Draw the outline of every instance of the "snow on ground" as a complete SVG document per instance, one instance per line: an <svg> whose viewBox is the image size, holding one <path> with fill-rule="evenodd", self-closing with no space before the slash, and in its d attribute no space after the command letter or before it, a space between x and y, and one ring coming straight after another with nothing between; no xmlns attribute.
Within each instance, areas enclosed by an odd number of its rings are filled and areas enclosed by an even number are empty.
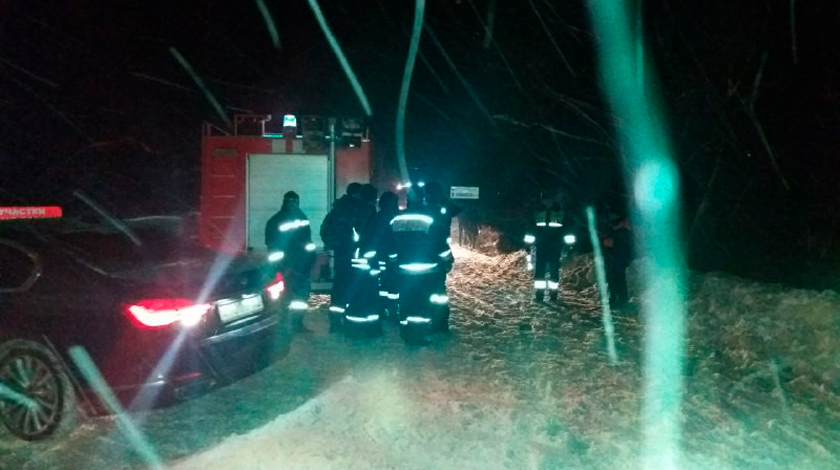
<svg viewBox="0 0 840 470"><path fill-rule="evenodd" d="M299 408L247 434L231 437L214 448L176 463L173 470L214 469L467 469L638 468L640 436L640 326L637 303L616 316L622 362L616 367L607 366L590 259L581 256L571 261L565 271L563 301L554 306L535 305L521 254L493 257L457 250L458 263L448 282L453 303L452 338L439 338L427 349L405 348L393 333L379 341L379 360L362 360L348 375ZM840 343L834 318L840 299L836 294L787 289L714 274L692 278L690 303L690 345L685 410L685 468L839 468L840 405L834 392L810 379L834 373ZM319 343L311 354L343 355L348 343ZM780 365L784 394L778 393L771 378L770 360ZM631 270L631 282L637 286L639 262Z"/></svg>
<svg viewBox="0 0 840 470"><path fill-rule="evenodd" d="M327 334L326 295L314 296L315 310L306 321L315 333L295 336L288 355L257 375L175 407L143 414L144 432L172 470L351 469L389 470L440 469L596 469L639 468L643 326L639 311L644 302L656 301L639 291L640 261L630 267L630 285L636 295L627 310L615 313L619 365L608 366L590 256L572 257L564 268L561 300L555 304L535 304L523 253L491 257L456 248L456 265L447 282L452 301L452 332L435 336L428 347L406 347L391 324L380 338L351 338ZM683 420L685 469L840 469L840 402L837 382L840 353L839 297L836 293L799 290L753 282L720 274L692 274L688 283L689 340ZM73 469L108 470L145 468L115 428L112 417L90 421L67 440L53 445L12 468L23 470Z"/></svg>

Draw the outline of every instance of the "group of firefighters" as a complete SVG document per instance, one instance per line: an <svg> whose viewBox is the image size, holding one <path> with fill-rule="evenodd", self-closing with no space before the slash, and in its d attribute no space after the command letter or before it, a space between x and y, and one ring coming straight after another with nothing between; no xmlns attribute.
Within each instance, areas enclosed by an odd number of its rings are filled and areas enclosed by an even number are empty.
<svg viewBox="0 0 840 470"><path fill-rule="evenodd" d="M434 221L427 235L431 244L436 246L447 245L452 219L462 210L445 197L441 185L436 182L429 182L411 189L407 198L407 208L400 209L398 195L390 191L384 192L377 200L378 190L371 184L350 183L342 197L337 200L321 224L320 235L326 249L331 250L333 255L333 281L329 311L330 333L339 332L352 304L359 311L383 312L393 317L396 313L395 302L398 296L394 269L387 269L399 247L395 246L391 223L399 214L420 214L430 217ZM303 322L303 313L308 307L307 301L310 291L310 279L315 247L312 242L310 222L300 208L299 195L291 191L286 193L280 211L269 219L265 228L265 241L272 259L280 263L286 286L289 308L294 328L300 331L308 331ZM443 261L449 265L443 272L448 272L455 260L450 256ZM443 276L439 283L446 282Z"/></svg>
<svg viewBox="0 0 840 470"><path fill-rule="evenodd" d="M448 200L437 182L430 182L419 188L412 188L407 197L407 208L400 209L398 195L386 190L377 200L378 190L371 184L351 183L342 197L337 200L321 225L320 234L326 248L333 253L333 283L329 313L331 333L340 331L351 304L363 306L359 309L395 315L395 301L398 297L394 270L386 270L397 249L390 224L401 213L423 214L434 219L429 236L431 241L447 247L452 218L462 210ZM307 309L315 247L312 241L310 223L300 208L299 195L291 191L285 194L280 211L270 218L265 227L265 241L270 253L269 258L281 263L293 327L299 331L308 331L303 322L303 314ZM559 194L548 193L542 197L542 204L533 213L523 242L535 249L529 257L529 268L533 269L536 301L558 300L560 261L565 247L575 242L573 234L565 227L567 214L562 205ZM632 243L628 218L619 211L607 211L607 217L600 229L611 305L620 308L628 301L626 269L632 258ZM449 255L446 273L450 270L454 259Z"/></svg>

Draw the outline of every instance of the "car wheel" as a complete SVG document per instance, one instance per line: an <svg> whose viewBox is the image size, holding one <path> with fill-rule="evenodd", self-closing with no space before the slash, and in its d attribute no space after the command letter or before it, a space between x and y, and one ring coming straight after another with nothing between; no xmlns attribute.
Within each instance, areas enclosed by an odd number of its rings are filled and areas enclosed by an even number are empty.
<svg viewBox="0 0 840 470"><path fill-rule="evenodd" d="M38 343L26 340L13 340L0 345L0 419L9 431L16 436L25 440L34 441L62 435L73 429L76 419L76 396L69 379L56 357L49 349Z"/></svg>

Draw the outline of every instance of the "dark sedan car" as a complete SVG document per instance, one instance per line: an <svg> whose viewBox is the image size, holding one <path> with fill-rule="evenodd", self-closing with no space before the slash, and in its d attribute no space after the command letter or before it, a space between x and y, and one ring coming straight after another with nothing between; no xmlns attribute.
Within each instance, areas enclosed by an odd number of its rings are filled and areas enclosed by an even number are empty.
<svg viewBox="0 0 840 470"><path fill-rule="evenodd" d="M113 392L131 411L181 398L242 377L268 364L286 347L284 289L283 277L261 259L224 255L203 248L177 233L172 218L154 217L127 221L106 218L96 223L65 219L52 220L0 221L0 420L14 435L27 440L42 439L71 429L77 413L101 412L104 407L67 351L76 345L85 348Z"/></svg>

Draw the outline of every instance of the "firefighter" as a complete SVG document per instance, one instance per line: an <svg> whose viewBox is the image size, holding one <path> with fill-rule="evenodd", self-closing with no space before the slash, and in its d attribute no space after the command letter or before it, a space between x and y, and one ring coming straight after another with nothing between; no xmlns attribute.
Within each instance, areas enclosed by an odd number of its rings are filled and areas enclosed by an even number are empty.
<svg viewBox="0 0 840 470"><path fill-rule="evenodd" d="M326 248L333 251L334 272L331 296L331 304L329 310L330 332L334 333L339 331L349 299L350 290L352 286L353 272L352 262L358 243L362 219L367 212L361 198L362 184L354 182L349 184L345 195L335 201L332 209L327 215L321 225L320 234Z"/></svg>
<svg viewBox="0 0 840 470"><path fill-rule="evenodd" d="M299 196L294 191L289 191L284 196L283 202L280 210L268 220L265 229L265 243L270 253L269 259L278 262L286 284L287 291L286 300L293 328L301 333L310 331L303 325L303 316L308 307L308 301L311 285L311 271L314 261L315 244L312 244L310 222L299 207Z"/></svg>
<svg viewBox="0 0 840 470"><path fill-rule="evenodd" d="M395 279L395 271L392 259L389 255L395 253L393 245L393 234L390 223L399 212L399 205L398 196L392 192L386 190L379 199L379 211L370 218L362 234L361 241L361 252L370 259L371 267L371 275L378 279L379 312L386 312L391 319L396 319L396 301L398 297L398 291Z"/></svg>
<svg viewBox="0 0 840 470"><path fill-rule="evenodd" d="M446 297L446 278L454 265L454 257L449 243L452 219L460 213L461 209L445 196L441 185L436 181L431 181L422 185L422 205L419 209L420 212L432 217L433 223L429 230L429 246L435 255L435 260L441 263L444 269L436 280L436 290L438 295Z"/></svg>
<svg viewBox="0 0 840 470"><path fill-rule="evenodd" d="M426 184L424 188L424 207L427 214L433 217L435 221L432 230L435 239L435 243L442 248L442 252L448 252L448 254L444 259L447 264L447 273L451 270L454 262L454 258L449 249L449 241L451 229L452 219L458 215L462 210L449 199L445 197L441 186L437 181L433 181Z"/></svg>
<svg viewBox="0 0 840 470"><path fill-rule="evenodd" d="M374 248L363 247L364 240L363 235L369 223L376 213L376 199L378 191L372 184L363 184L360 189L360 202L356 221L353 231L355 246L351 260L351 269L346 290L344 319L350 322L368 321L371 315L378 314L378 277L379 271L375 258L376 252Z"/></svg>
<svg viewBox="0 0 840 470"><path fill-rule="evenodd" d="M362 212L361 216L362 220L362 229L367 223L367 222L376 212L377 199L378 191L374 185L370 184L365 184L361 186L360 194L360 198L363 204Z"/></svg>
<svg viewBox="0 0 840 470"><path fill-rule="evenodd" d="M449 199L445 197L442 187L439 183L432 181L425 185L424 190L424 205L428 213L440 223L438 228L440 232L438 235L448 239L451 226L452 219L463 211Z"/></svg>
<svg viewBox="0 0 840 470"><path fill-rule="evenodd" d="M529 228L524 238L525 243L532 246L535 252L533 257L535 300L542 303L547 290L549 299L553 301L557 299L559 287L559 278L560 260L563 248L563 225L565 213L559 202L559 194L553 194L544 193L541 198L542 206L535 210L532 216Z"/></svg>
<svg viewBox="0 0 840 470"><path fill-rule="evenodd" d="M610 297L610 306L617 309L623 308L629 300L626 272L627 268L632 260L632 234L629 219L626 215L618 211L610 211L607 226L602 238L602 244L604 248L604 258L607 281Z"/></svg>
<svg viewBox="0 0 840 470"><path fill-rule="evenodd" d="M446 290L446 276L452 266L451 251L441 228L448 220L440 218L439 208L432 216L433 207L425 203L421 191L415 191L413 197L409 197L409 206L395 216L391 222L394 240L391 254L394 258L394 278L398 297L398 317L401 335L408 334L411 338L411 344L426 343L414 337L419 322L431 327L426 334L448 331L449 309L449 300Z"/></svg>

